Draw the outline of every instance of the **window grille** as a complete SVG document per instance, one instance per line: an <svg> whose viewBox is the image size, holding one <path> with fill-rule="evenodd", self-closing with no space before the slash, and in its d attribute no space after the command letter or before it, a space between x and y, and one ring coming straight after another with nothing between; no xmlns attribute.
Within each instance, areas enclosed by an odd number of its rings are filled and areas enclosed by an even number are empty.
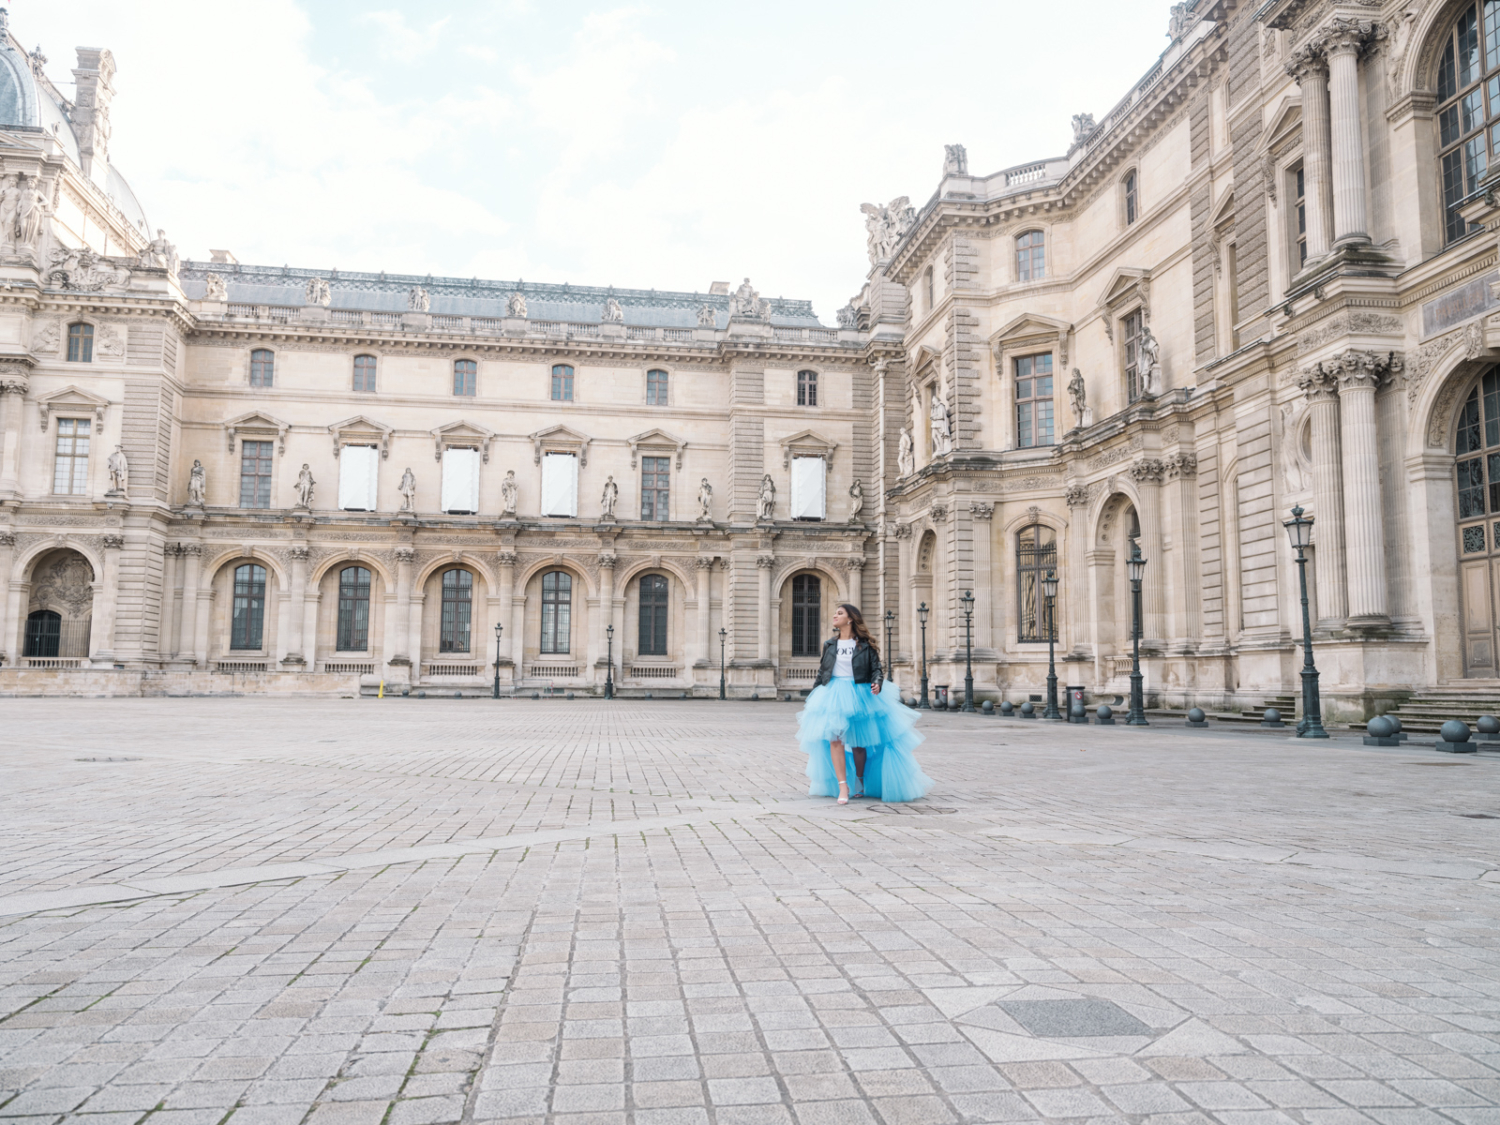
<svg viewBox="0 0 1500 1125"><path fill-rule="evenodd" d="M368 650L368 638L371 583L371 572L364 567L352 566L341 569L339 576L339 593L337 627L337 650L341 652L362 652Z"/></svg>
<svg viewBox="0 0 1500 1125"><path fill-rule="evenodd" d="M543 575L542 590L540 653L548 655L570 653L571 606L572 578L567 572L553 571Z"/></svg>
<svg viewBox="0 0 1500 1125"><path fill-rule="evenodd" d="M822 635L821 630L821 579L815 575L803 574L794 576L792 594L792 656L821 656Z"/></svg>
<svg viewBox="0 0 1500 1125"><path fill-rule="evenodd" d="M451 569L443 573L441 583L442 593L439 652L444 653L465 653L469 652L472 603L472 576L467 570Z"/></svg>
<svg viewBox="0 0 1500 1125"><path fill-rule="evenodd" d="M1057 570L1057 550L1054 530L1044 525L1032 524L1022 529L1017 536L1017 573L1019 642L1048 641L1045 600L1041 583L1047 572Z"/></svg>
<svg viewBox="0 0 1500 1125"><path fill-rule="evenodd" d="M1500 152L1500 5L1488 0L1483 4L1467 6L1452 25L1439 65L1437 84L1437 109L1446 241L1451 242L1483 227L1469 223L1459 214L1458 205L1476 189L1485 176L1492 153Z"/></svg>
<svg viewBox="0 0 1500 1125"><path fill-rule="evenodd" d="M266 588L266 569L258 564L246 564L236 567L234 574L232 606L231 650L260 650L263 646L263 635Z"/></svg>
<svg viewBox="0 0 1500 1125"><path fill-rule="evenodd" d="M639 628L637 655L667 656L668 595L669 587L667 578L660 575L643 575L639 583Z"/></svg>

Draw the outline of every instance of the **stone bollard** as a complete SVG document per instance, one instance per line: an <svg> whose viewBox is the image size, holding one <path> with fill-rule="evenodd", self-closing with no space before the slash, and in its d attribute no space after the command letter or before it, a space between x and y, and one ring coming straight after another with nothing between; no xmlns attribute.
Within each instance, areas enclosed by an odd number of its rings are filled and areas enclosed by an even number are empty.
<svg viewBox="0 0 1500 1125"><path fill-rule="evenodd" d="M1403 731L1401 721L1397 715L1388 714L1384 716L1392 725L1392 734L1389 736L1395 738L1400 742L1405 742L1409 739L1409 735Z"/></svg>
<svg viewBox="0 0 1500 1125"><path fill-rule="evenodd" d="M1442 725L1440 733L1442 737L1435 743L1435 749L1448 753L1475 753L1478 749L1477 744L1469 739L1470 729L1466 724L1458 720L1449 720Z"/></svg>
<svg viewBox="0 0 1500 1125"><path fill-rule="evenodd" d="M1279 711L1274 708L1267 708L1264 712L1262 721L1259 725L1263 727L1281 728L1287 726L1282 720Z"/></svg>
<svg viewBox="0 0 1500 1125"><path fill-rule="evenodd" d="M1098 725L1115 725L1115 720L1113 716L1112 708L1106 704L1100 704L1096 711L1096 721Z"/></svg>
<svg viewBox="0 0 1500 1125"><path fill-rule="evenodd" d="M1020 712L1021 718L1026 719L1035 719L1036 717L1034 704L1028 700L1021 705Z"/></svg>
<svg viewBox="0 0 1500 1125"><path fill-rule="evenodd" d="M1186 718L1185 725L1190 727L1205 728L1209 725L1205 713L1201 708L1193 707L1188 712Z"/></svg>
<svg viewBox="0 0 1500 1125"><path fill-rule="evenodd" d="M995 709L993 701L989 700L984 700L981 706L982 713L988 716L993 716Z"/></svg>
<svg viewBox="0 0 1500 1125"><path fill-rule="evenodd" d="M1394 731L1392 721L1384 716L1376 716L1366 723L1366 734L1362 743L1367 746L1400 746L1400 739L1393 737Z"/></svg>
<svg viewBox="0 0 1500 1125"><path fill-rule="evenodd" d="M1477 722L1477 731L1471 735L1472 740L1478 742L1500 742L1500 720L1493 716L1481 716Z"/></svg>
<svg viewBox="0 0 1500 1125"><path fill-rule="evenodd" d="M1008 700L1004 700L1000 705L1000 716L1006 718L1016 718L1016 711L1014 705Z"/></svg>

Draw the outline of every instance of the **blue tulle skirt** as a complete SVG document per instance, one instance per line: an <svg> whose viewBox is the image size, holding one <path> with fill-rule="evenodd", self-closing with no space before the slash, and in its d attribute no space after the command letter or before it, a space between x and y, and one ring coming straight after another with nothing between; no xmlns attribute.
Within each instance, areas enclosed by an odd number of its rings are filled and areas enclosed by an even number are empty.
<svg viewBox="0 0 1500 1125"><path fill-rule="evenodd" d="M899 702L897 690L889 685L878 695L871 692L869 684L857 684L850 678L836 678L813 689L798 717L799 743L809 757L806 772L810 779L809 795L834 797L839 792L830 754L830 742L842 739L846 749L846 774L853 792L856 778L852 747L865 747L867 755L863 784L865 795L889 802L912 801L925 795L934 783L921 770L911 751L925 739L914 729L918 713Z"/></svg>

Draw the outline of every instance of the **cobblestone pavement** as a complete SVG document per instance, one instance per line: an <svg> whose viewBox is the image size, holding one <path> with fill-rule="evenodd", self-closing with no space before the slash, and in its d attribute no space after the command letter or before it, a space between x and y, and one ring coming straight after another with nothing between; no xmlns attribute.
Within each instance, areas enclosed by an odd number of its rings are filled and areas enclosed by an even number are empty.
<svg viewBox="0 0 1500 1125"><path fill-rule="evenodd" d="M1500 759L1452 759L1422 746L1368 751L1347 737L1312 746L1267 731L1095 728L934 713L919 755L938 788L910 807L807 800L790 705L769 703L223 699L98 701L7 700L0 763L0 1120L195 1125L398 1125L499 1120L562 1125L915 1125L1041 1120L1330 1125L1500 1124Z"/></svg>

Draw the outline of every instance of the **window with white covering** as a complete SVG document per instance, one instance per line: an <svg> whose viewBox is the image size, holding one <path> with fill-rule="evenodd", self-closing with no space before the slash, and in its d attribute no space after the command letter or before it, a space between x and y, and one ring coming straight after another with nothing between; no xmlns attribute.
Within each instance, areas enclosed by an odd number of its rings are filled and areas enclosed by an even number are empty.
<svg viewBox="0 0 1500 1125"><path fill-rule="evenodd" d="M476 514L479 506L478 496L481 458L480 451L472 448L450 447L443 451L442 463L441 506L444 512L454 514Z"/></svg>
<svg viewBox="0 0 1500 1125"><path fill-rule="evenodd" d="M545 516L564 517L575 517L578 513L578 456L571 453L545 453L542 460L542 498L541 514Z"/></svg>
<svg viewBox="0 0 1500 1125"><path fill-rule="evenodd" d="M377 498L379 451L375 446L347 445L340 450L339 496L339 509L349 511L377 511Z"/></svg>
<svg viewBox="0 0 1500 1125"><path fill-rule="evenodd" d="M823 520L826 514L826 459L820 456L802 456L791 458L791 518L805 520Z"/></svg>

